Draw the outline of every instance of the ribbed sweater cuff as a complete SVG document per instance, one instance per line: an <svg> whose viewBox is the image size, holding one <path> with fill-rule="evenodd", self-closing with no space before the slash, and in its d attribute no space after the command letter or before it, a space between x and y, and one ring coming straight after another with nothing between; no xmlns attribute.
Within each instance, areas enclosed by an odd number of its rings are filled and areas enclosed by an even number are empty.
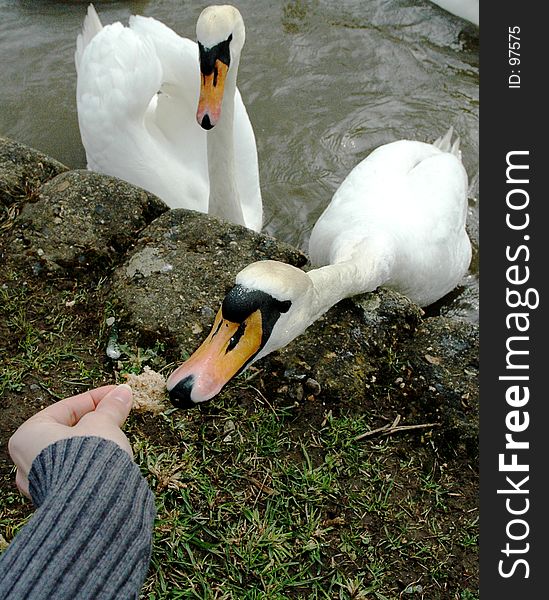
<svg viewBox="0 0 549 600"><path fill-rule="evenodd" d="M78 437L59 441L43 450L33 463L29 476L29 489L33 501L38 508L29 522L19 533L4 554L0 563L0 598L20 599L116 599L137 598L150 562L152 530L155 512L153 495L138 468L124 451L113 442L97 437Z"/></svg>

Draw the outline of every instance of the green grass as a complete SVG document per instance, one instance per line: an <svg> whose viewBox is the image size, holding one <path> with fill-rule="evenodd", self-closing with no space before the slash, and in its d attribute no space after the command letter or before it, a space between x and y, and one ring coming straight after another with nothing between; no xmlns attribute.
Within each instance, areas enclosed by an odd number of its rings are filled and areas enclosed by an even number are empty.
<svg viewBox="0 0 549 600"><path fill-rule="evenodd" d="M308 430L306 439L292 440L292 413L259 406L246 414L239 407L217 405L212 413L180 413L171 411L160 420L169 441L168 446L141 439L142 417L132 420L129 431L140 465L157 497L158 517L151 574L145 586L142 598L367 598L398 598L393 572L404 564L413 564L415 572L424 575L423 589L430 585L444 587L448 553L452 542L449 530L438 522L437 515L446 513L444 498L452 490L412 459L394 463L395 441L387 440L368 445L352 439L369 427L366 417L326 416L323 428ZM460 543L470 546L472 538L464 537ZM410 480L416 484L408 489Z"/></svg>
<svg viewBox="0 0 549 600"><path fill-rule="evenodd" d="M53 374L62 371L67 373L66 377L60 376L60 382L84 387L89 386L103 375L101 366L93 364L92 355L96 353L97 342L90 348L87 339L82 337L77 328L79 317L74 315L74 307L84 302L85 298L81 293L80 297L65 292L55 299L55 303L40 307L34 307L33 289L26 285L15 285L0 289L0 316L6 329L9 333L10 344L2 350L3 357L0 366L0 395L8 391L21 391L25 380L31 377L40 382L58 378Z"/></svg>
<svg viewBox="0 0 549 600"><path fill-rule="evenodd" d="M231 384L229 393L201 408L187 412L171 409L157 416L132 414L125 427L138 463L156 497L157 514L151 567L140 598L152 600L185 599L223 600L354 599L395 600L399 598L474 600L477 586L478 518L475 503L462 497L462 465L444 463L426 434L354 439L380 424L367 414L324 407L320 400L295 402L288 397L280 406L258 391L257 371L249 370ZM11 405L34 410L29 393L30 385L37 386L46 402L107 382L121 379L124 373L139 373L146 364L157 370L166 369L163 344L148 348L123 346L121 359L110 363L103 354L110 328L105 325L112 308L101 301L101 282L87 292L78 286L63 290L22 285L13 274L4 273L4 286L0 285L0 314L3 337L0 364L0 392ZM0 489L0 534L8 543L33 511L14 490L12 472L5 472Z"/></svg>

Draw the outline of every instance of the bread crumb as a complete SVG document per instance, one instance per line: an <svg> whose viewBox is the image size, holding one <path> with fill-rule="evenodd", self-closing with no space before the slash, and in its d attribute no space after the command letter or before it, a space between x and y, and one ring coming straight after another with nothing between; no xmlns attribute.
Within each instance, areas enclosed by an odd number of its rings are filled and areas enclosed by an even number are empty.
<svg viewBox="0 0 549 600"><path fill-rule="evenodd" d="M154 414L158 414L167 409L166 398L167 398L166 381L162 375L156 372L146 365L140 375L130 374L126 374L126 383L132 388L133 394L133 410L140 412L150 412Z"/></svg>

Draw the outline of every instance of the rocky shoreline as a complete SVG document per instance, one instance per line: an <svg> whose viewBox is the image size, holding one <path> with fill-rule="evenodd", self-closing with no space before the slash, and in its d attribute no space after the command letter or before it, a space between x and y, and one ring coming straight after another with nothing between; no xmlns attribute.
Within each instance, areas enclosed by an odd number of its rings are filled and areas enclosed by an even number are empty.
<svg viewBox="0 0 549 600"><path fill-rule="evenodd" d="M395 598L412 593L436 600L478 598L478 342L478 325L446 316L427 314L399 294L384 289L340 302L288 346L258 362L226 385L217 398L190 411L166 408L167 396L150 396L149 375L162 390L162 378L197 347L209 331L219 304L238 271L252 260L277 259L308 270L307 255L285 243L202 214L168 208L156 197L121 181L86 171L73 171L49 157L14 141L0 139L0 514L5 525L0 534L0 551L34 510L14 490L12 463L7 454L7 439L24 419L56 400L105 383L130 380L148 412L141 412L138 402L124 426L138 463L156 497L158 515L152 564L145 589L162 595L165 580L178 589L199 564L209 565L204 576L212 587L236 574L261 588L261 572L309 572L316 579L351 582L353 590L379 590L379 597ZM264 556L264 566L250 568L234 539L237 531L256 556ZM299 591L285 588L283 597L306 597L314 586L304 579ZM192 562L180 564L191 543ZM263 531L282 532L266 541ZM254 516L250 530L246 515Z"/></svg>
<svg viewBox="0 0 549 600"><path fill-rule="evenodd" d="M76 280L82 288L102 282L111 323L116 325L120 342L147 347L159 342L164 349L166 362L176 363L192 352L207 334L223 296L239 270L252 261L264 259L280 260L307 269L307 257L300 251L270 237L192 211L168 209L159 199L140 189L110 177L84 171L72 171L51 158L11 140L0 139L0 200L2 207L2 261L34 278L45 278L52 283ZM379 414L396 413L407 423L437 423L432 432L451 453L464 453L471 460L476 460L478 452L478 326L474 324L441 316L425 317L420 309L395 292L381 290L339 303L289 346L257 364L257 388L270 402L301 401L321 402L325 407L351 406L359 413L370 411ZM221 394L229 401L239 401L237 387L229 384Z"/></svg>

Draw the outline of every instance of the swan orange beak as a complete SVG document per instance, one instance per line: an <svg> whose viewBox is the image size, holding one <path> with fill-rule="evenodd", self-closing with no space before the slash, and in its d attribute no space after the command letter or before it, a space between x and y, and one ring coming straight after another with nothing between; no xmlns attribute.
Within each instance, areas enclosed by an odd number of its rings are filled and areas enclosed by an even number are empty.
<svg viewBox="0 0 549 600"><path fill-rule="evenodd" d="M220 308L210 333L206 339L190 358L173 372L168 379L167 384L171 402L176 406L183 408L189 408L212 398L219 393L225 384L245 367L253 356L260 350L262 339L262 318L260 310L255 310L243 323L235 323L223 318Z"/></svg>
<svg viewBox="0 0 549 600"><path fill-rule="evenodd" d="M221 115L221 110L226 78L229 66L217 58L214 64L213 69L208 75L201 71L200 75L201 79L199 100L196 117L198 122L204 129L208 130L214 127L217 123Z"/></svg>

